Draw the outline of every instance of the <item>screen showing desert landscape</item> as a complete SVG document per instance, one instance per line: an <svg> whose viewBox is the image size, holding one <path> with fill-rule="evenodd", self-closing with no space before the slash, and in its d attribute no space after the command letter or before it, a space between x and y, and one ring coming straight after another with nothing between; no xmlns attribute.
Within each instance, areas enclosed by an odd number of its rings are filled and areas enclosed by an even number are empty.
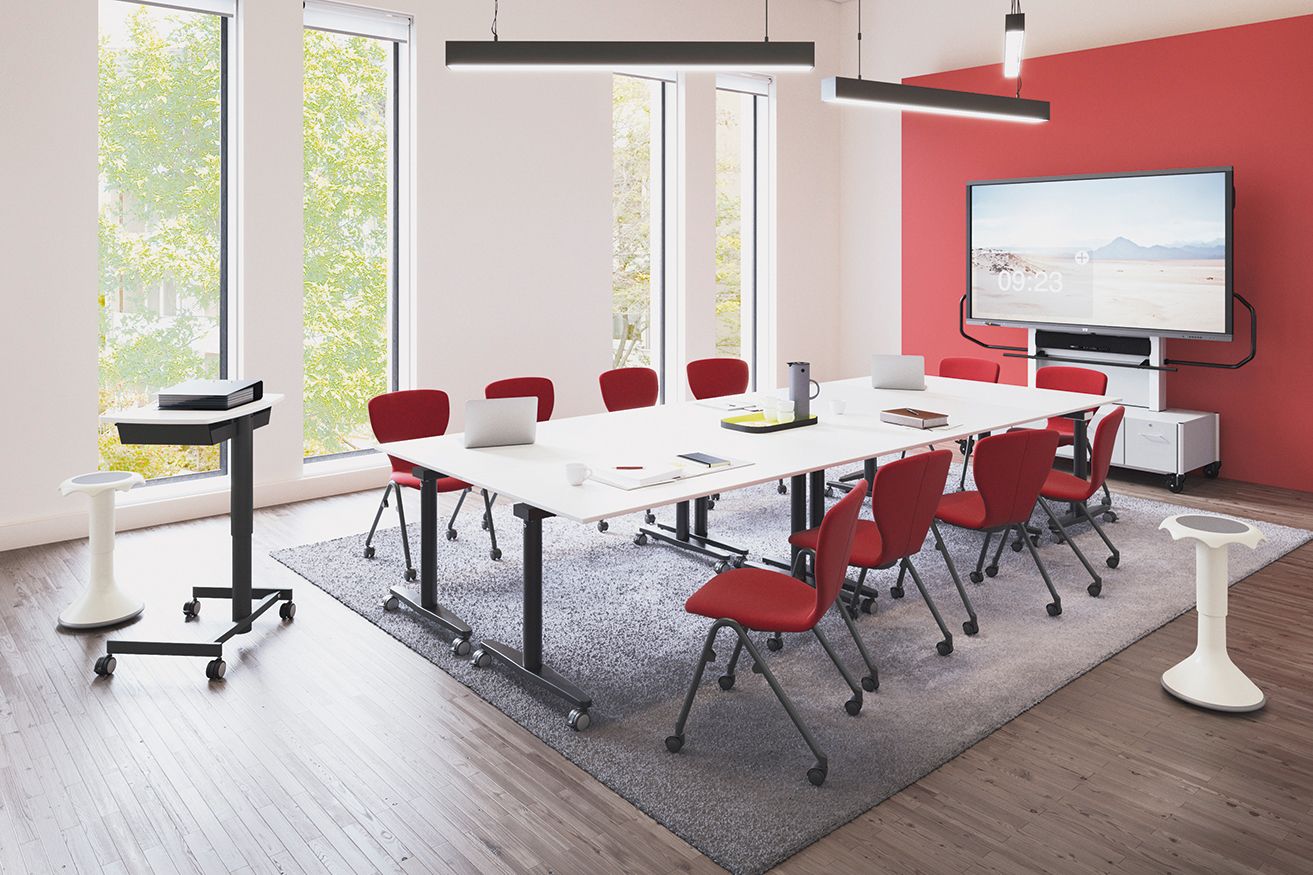
<svg viewBox="0 0 1313 875"><path fill-rule="evenodd" d="M976 185L971 188L971 315L972 319L1095 326L1208 334L1226 333L1228 304L1226 280L1228 177L1222 171L1148 176L1023 182Z"/></svg>

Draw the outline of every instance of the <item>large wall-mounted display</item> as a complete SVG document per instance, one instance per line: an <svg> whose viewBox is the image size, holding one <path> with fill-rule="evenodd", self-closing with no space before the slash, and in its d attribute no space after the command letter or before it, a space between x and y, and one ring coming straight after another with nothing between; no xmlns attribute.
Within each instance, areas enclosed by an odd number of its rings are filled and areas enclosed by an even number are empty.
<svg viewBox="0 0 1313 875"><path fill-rule="evenodd" d="M1231 340L1232 169L1206 169L977 182L967 185L968 242L967 247L968 321L977 324L1026 326L1118 334L1171 336Z"/></svg>

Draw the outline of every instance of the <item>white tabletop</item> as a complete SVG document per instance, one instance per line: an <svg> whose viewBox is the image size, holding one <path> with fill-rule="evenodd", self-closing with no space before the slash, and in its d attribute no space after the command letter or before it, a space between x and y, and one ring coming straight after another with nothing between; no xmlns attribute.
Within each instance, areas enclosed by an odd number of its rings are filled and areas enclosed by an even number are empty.
<svg viewBox="0 0 1313 875"><path fill-rule="evenodd" d="M226 410L188 410L160 409L155 403L135 408L107 411L100 416L100 423L105 424L182 425L202 425L228 421L273 407L284 399L284 394L264 394L260 400Z"/></svg>
<svg viewBox="0 0 1313 875"><path fill-rule="evenodd" d="M592 522L821 469L843 467L871 458L936 443L947 444L959 438L1089 409L1114 402L1115 398L927 376L926 391L876 390L867 377L826 383L812 405L820 420L818 425L768 434L752 434L723 429L719 420L734 414L693 401L539 423L535 445L466 450L461 434L382 444L382 451L421 467L460 479L560 517L582 522ZM692 451L753 462L745 467L628 491L589 480L577 488L566 483L564 463L653 464ZM879 411L904 406L947 413L950 425L926 431L879 422ZM840 397L848 403L843 416L829 414L829 401Z"/></svg>

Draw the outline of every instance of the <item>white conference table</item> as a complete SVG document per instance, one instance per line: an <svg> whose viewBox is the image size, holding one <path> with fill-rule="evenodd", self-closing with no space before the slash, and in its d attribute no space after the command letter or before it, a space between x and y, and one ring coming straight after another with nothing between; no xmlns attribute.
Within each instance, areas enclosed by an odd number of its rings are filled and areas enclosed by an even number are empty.
<svg viewBox="0 0 1313 875"><path fill-rule="evenodd" d="M542 520L554 516L586 524L671 504L677 505L677 540L688 542L688 503L696 502L695 538L713 545L706 537L706 498L711 495L784 479L790 480L792 530L818 524L824 511L824 470L860 463L873 458L1061 416L1077 418L1078 439L1084 433L1082 412L1113 402L1117 398L927 376L925 391L878 390L864 377L825 383L812 405L819 424L770 434L753 434L724 429L719 421L734 412L694 401L540 422L534 445L467 449L460 434L381 444L381 451L413 464L421 483L421 559L418 603L404 587L393 587L392 596L456 634L454 653L468 653L472 629L438 602L436 572L438 528L436 481L441 476L454 477L514 501L514 514L522 520L524 597L522 649L485 638L479 650L572 704L571 726L586 728L591 697L542 661ZM628 491L590 480L572 487L563 475L566 462L582 462L589 465L661 464L687 452L703 452L751 464ZM880 422L879 411L907 406L949 414L949 426L922 430ZM828 413L833 398L847 402L843 416Z"/></svg>

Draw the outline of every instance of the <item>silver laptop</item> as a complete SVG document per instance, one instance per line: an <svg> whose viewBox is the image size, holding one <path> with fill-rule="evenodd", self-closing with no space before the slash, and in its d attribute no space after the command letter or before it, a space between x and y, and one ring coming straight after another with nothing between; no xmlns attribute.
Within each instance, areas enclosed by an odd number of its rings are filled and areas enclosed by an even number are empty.
<svg viewBox="0 0 1313 875"><path fill-rule="evenodd" d="M535 396L467 401L465 408L464 447L469 448L493 447L534 444L536 435L538 400Z"/></svg>
<svg viewBox="0 0 1313 875"><path fill-rule="evenodd" d="M877 354L872 356L872 384L875 389L925 390L925 368L923 356L896 355L885 355Z"/></svg>

